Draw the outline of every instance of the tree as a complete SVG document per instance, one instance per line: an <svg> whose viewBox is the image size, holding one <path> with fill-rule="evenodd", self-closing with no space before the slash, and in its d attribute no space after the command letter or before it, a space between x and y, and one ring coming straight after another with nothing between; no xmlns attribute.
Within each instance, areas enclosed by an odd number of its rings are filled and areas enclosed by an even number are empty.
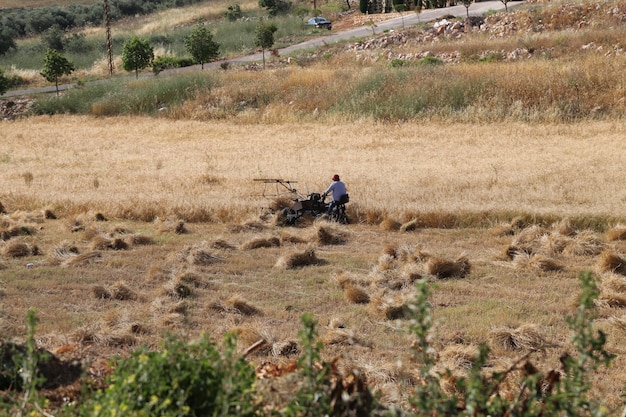
<svg viewBox="0 0 626 417"><path fill-rule="evenodd" d="M13 49L17 49L16 44L10 31L5 29L0 30L0 56L6 54L9 50Z"/></svg>
<svg viewBox="0 0 626 417"><path fill-rule="evenodd" d="M40 73L47 81L56 83L55 84L57 96L59 95L58 80L60 76L71 74L74 70L74 64L66 59L61 53L48 47L44 59L44 64L42 72Z"/></svg>
<svg viewBox="0 0 626 417"><path fill-rule="evenodd" d="M289 11L291 7L291 2L283 0L259 0L258 4L261 7L267 9L270 16L275 16L279 14L283 14Z"/></svg>
<svg viewBox="0 0 626 417"><path fill-rule="evenodd" d="M220 44L214 41L211 33L203 24L199 24L191 33L191 34L184 39L184 43L187 50L192 56L196 62L201 63L202 70L204 67L204 63L216 58L219 56L219 52Z"/></svg>
<svg viewBox="0 0 626 417"><path fill-rule="evenodd" d="M505 8L505 12L508 12L508 1L510 0L502 0L500 1L504 4Z"/></svg>
<svg viewBox="0 0 626 417"><path fill-rule="evenodd" d="M262 24L257 28L256 39L256 45L262 48L263 61L263 65L265 69L265 50L271 48L274 43L274 33L278 30L274 22L269 24Z"/></svg>
<svg viewBox="0 0 626 417"><path fill-rule="evenodd" d="M362 14L366 14L368 12L369 2L368 0L359 0L359 10Z"/></svg>
<svg viewBox="0 0 626 417"><path fill-rule="evenodd" d="M43 44L48 48L53 49L60 52L64 52L64 33L59 26L53 26L48 29L42 34L41 39Z"/></svg>
<svg viewBox="0 0 626 417"><path fill-rule="evenodd" d="M135 71L136 77L138 79L138 71L147 67L148 67L154 58L154 51L148 40L142 39L136 36L134 36L124 43L122 55L122 66L125 71Z"/></svg>
<svg viewBox="0 0 626 417"><path fill-rule="evenodd" d="M394 3L393 7L396 12L400 13L402 21L402 28L405 29L404 16L403 12L407 10L407 6L402 1L399 3Z"/></svg>
<svg viewBox="0 0 626 417"><path fill-rule="evenodd" d="M468 19L469 17L469 8L473 2L473 0L462 0L464 7L465 5L467 16Z"/></svg>
<svg viewBox="0 0 626 417"><path fill-rule="evenodd" d="M9 88L9 79L6 77L5 77L3 72L1 68L0 71L0 95L3 95Z"/></svg>
<svg viewBox="0 0 626 417"><path fill-rule="evenodd" d="M232 5L228 5L226 13L225 11L225 16L230 22L238 20L243 17L243 14L241 8L239 4L234 4Z"/></svg>

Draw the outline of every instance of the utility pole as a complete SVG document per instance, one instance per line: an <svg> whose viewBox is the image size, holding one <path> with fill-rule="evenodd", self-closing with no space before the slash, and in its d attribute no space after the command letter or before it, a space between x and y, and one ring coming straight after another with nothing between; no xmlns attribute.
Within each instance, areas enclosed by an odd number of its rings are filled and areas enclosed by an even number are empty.
<svg viewBox="0 0 626 417"><path fill-rule="evenodd" d="M104 0L103 5L104 3L104 12L106 32L106 37L108 57L109 75L112 76L113 72L113 65L112 46L111 37L110 24L110 20L108 0Z"/></svg>

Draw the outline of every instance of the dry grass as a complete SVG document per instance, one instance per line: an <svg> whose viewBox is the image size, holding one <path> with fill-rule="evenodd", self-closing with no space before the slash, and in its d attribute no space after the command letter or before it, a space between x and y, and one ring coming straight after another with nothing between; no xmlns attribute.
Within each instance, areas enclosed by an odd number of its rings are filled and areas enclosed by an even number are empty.
<svg viewBox="0 0 626 417"><path fill-rule="evenodd" d="M620 156L610 150L620 148L620 122L592 122L560 126L556 129L515 123L477 125L472 127L472 135L481 138L480 142L465 143L467 128L464 124L441 124L437 123L389 125L365 123L342 124L333 128L333 139L315 133L303 142L297 132L315 130L305 124L239 125L217 122L209 124L182 120L174 123L146 118L93 119L88 117L59 116L16 121L0 131L0 154L10 155L13 160L26 162L8 165L0 181L0 188L7 193L0 196L5 209L12 212L29 207L18 202L34 198L53 208L56 215L63 218L87 211L106 213L106 217L138 219L164 219L162 230L169 233L184 232L186 227L183 215L207 209L234 227L267 203L262 197L253 197L262 191L254 180L260 171L274 177L284 171L275 167L301 167L292 176L312 190L321 190L328 185L319 172L334 172L331 149L349 156L342 164L352 201L359 206L356 221L379 224L381 210L389 214L387 218L425 218L424 213L439 213L439 219L450 213L496 211L574 217L589 212L602 216L626 216L626 210L618 193L603 193L576 166L591 165L596 157L605 161L596 171L597 181L620 190L620 179L613 174L621 168ZM212 149L220 163L213 169L215 175L225 178L222 183L210 187L187 180L205 170L203 141L191 139L212 136ZM29 158L29 150L5 147L14 136L43 149L53 149L58 161L51 159L46 165ZM304 167L299 157L305 144L317 156L315 166ZM47 181L34 181L29 188L17 179L26 170ZM456 167L451 155L462 154L476 163ZM500 180L493 184L493 172L484 166L507 167L506 176L499 170ZM94 190L89 185L94 176L109 179L106 185ZM246 159L255 154L255 164L240 164L235 172L229 171L232 164ZM560 167L558 175L553 172L538 179L536 174L548 166ZM85 158L67 163L74 149L83 149ZM420 161L420 175L406 177L416 159ZM248 142L246 149L234 145L243 137L264 138ZM106 161L98 157L104 143L111 143ZM583 151L590 142L596 144L597 155ZM48 137L49 128L58 133L58 141ZM370 155L377 155L375 165L359 162L372 160ZM75 179L69 187L63 179L74 175ZM240 230L250 230L255 224L241 224ZM414 199L416 184L420 194L429 197ZM542 186L528 189L527 185L538 181ZM508 149L496 155L491 154L491 149ZM134 132L150 130L152 135L138 135ZM529 157L523 162L516 156L523 153ZM155 169L155 161L162 161L162 169ZM576 162L565 156L576 155ZM377 198L369 196L375 189ZM274 149L282 149L279 157Z"/></svg>
<svg viewBox="0 0 626 417"><path fill-rule="evenodd" d="M611 241L626 240L626 227L624 226L619 225L612 228L606 232L606 237L608 241Z"/></svg>
<svg viewBox="0 0 626 417"><path fill-rule="evenodd" d="M428 274L465 276L433 283L430 303L436 324L432 337L439 353L462 340L469 352L446 350L446 360L463 367L472 361L472 346L489 341L492 329L498 331L499 354L515 359L522 351L540 351L537 367L558 370L560 354L572 349L565 317L573 312L569 300L578 292L578 273L595 268L603 277L603 312L612 349L619 356L611 369L594 374L594 395L621 409L621 392L626 383L626 359L622 353L624 285L605 276L611 271L622 279L621 241L586 232L581 222L599 227L626 219L623 197L622 158L624 122L610 121L560 125L501 123L478 125L437 122L386 124L364 122L328 125L331 134L318 132L317 123L281 124L210 123L143 118L98 119L63 116L5 122L0 130L0 156L9 155L0 177L0 199L6 211L34 221L8 221L34 229L34 234L14 237L0 243L3 249L15 241L39 246L41 255L28 254L25 259L2 255L0 330L9 337L23 337L22 319L32 304L45 311L37 330L40 336L67 335L94 355L107 358L142 343L156 347L166 331L194 338L203 330L217 338L236 326L250 326L257 331L240 347L243 352L261 339L263 345L249 354L250 361L261 361L295 353L300 314L311 311L323 324L335 319L343 324L327 334L325 356L339 353L362 364L372 388L383 393L386 402L403 405L415 379L410 340L403 331L408 322L415 281ZM316 191L327 187L326 172L340 171L349 185L355 223L343 227L320 222L301 228L281 228L257 215L266 202L252 178L285 175ZM494 254L511 250L512 244L557 261L565 268L548 276L494 258ZM206 136L216 157L215 175L224 181L209 185L194 181L205 169ZM384 218L420 219L419 233L399 233L379 227ZM258 250L236 250L255 236L280 236L281 245ZM118 238L129 244L125 251L91 249L95 238L105 241ZM130 241L133 231L156 237L151 245ZM368 304L355 303L363 294L346 295L350 286L361 288L370 299ZM196 222L188 220L199 208L210 213L210 221ZM119 294L135 294L135 299L116 300L113 296L116 282ZM28 189L20 174L30 171L36 179ZM40 207L50 207L58 219L45 218ZM502 327L519 321L522 316L529 327ZM92 187L93 176L106 179L97 190ZM581 170L581 166L594 166L594 177ZM96 222L95 213L103 213L109 222ZM148 332L132 331L133 323L143 325ZM473 163L458 164L458 154ZM555 348L545 335L560 342Z"/></svg>
<svg viewBox="0 0 626 417"><path fill-rule="evenodd" d="M385 231L395 231L400 230L402 224L396 220L389 218L385 218L379 225L380 228Z"/></svg>

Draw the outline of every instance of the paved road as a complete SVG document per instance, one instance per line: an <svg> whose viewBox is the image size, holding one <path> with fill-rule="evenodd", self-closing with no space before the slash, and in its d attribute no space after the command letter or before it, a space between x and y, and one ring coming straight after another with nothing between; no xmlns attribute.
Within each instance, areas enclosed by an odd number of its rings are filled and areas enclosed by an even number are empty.
<svg viewBox="0 0 626 417"><path fill-rule="evenodd" d="M374 31L378 34L391 29L410 26L423 22L427 22L439 19L446 15L461 16L466 16L467 10L463 4L446 8L424 10L420 13L408 12L402 16L377 23ZM365 26L338 32L331 32L327 35L277 50L280 56L284 56L296 51L309 49L353 39L360 39L373 35L372 28ZM473 3L469 8L469 15L482 15L491 10L502 10L506 7L501 1L496 0ZM216 68L225 61L232 63L239 63L260 62L263 58L261 52L253 54L204 64L204 68ZM16 90L10 91L1 96L2 98L45 93L52 93L56 91L54 86L34 88L24 90ZM179 69L163 71L159 76L163 76L200 69L200 65L196 65ZM59 85L59 90L66 90L77 86L73 84ZM515 1L508 4L509 9L523 3L523 1ZM107 81L105 80L84 83L88 85ZM145 77L154 76L150 73L144 73L139 76ZM266 52L266 58L270 55Z"/></svg>

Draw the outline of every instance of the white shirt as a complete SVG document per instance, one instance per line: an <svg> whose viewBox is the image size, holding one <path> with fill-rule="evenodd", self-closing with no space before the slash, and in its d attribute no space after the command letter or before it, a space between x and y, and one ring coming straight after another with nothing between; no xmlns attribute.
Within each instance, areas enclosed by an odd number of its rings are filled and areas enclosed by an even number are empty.
<svg viewBox="0 0 626 417"><path fill-rule="evenodd" d="M331 183L331 184L328 188L324 193L326 195L330 193L332 190L332 195L333 201L338 201L341 197L342 196L347 193L345 184L341 181L335 181Z"/></svg>

